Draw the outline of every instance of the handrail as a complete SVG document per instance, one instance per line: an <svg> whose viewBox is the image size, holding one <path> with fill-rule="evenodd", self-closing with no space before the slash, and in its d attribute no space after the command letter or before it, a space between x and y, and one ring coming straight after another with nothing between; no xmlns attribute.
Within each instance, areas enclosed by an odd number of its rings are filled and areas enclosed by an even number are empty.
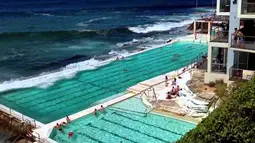
<svg viewBox="0 0 255 143"><path fill-rule="evenodd" d="M0 105L0 111L2 111L9 115L14 117L18 119L23 122L24 122L28 123L27 122L31 125L35 127L36 128L41 126L37 126L35 119L33 119L23 114L12 109L1 104Z"/></svg>
<svg viewBox="0 0 255 143"><path fill-rule="evenodd" d="M241 36L233 35L237 37L250 38L254 38L255 40L255 36L249 36L245 35Z"/></svg>

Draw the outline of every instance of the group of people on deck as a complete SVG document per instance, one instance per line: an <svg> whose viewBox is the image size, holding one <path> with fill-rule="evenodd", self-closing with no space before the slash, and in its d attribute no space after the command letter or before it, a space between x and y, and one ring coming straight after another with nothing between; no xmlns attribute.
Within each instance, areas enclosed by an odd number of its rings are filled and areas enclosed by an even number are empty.
<svg viewBox="0 0 255 143"><path fill-rule="evenodd" d="M182 90L179 86L178 84L177 86L177 80L175 77L172 82L171 88L172 87L171 91L167 92L167 95L166 99L170 99L175 98L178 96L179 96L179 91ZM169 77L165 76L165 87L168 87L169 82L168 84L168 78ZM186 69L185 67L182 71L183 74L186 70ZM178 75L178 79L181 79L180 75L179 77Z"/></svg>
<svg viewBox="0 0 255 143"><path fill-rule="evenodd" d="M55 128L59 130L61 133L63 131L62 127L66 127L67 125L67 123L71 123L71 118L70 120L69 116L66 116L66 122L63 122L59 124L58 122L55 127ZM70 139L73 135L73 133L71 130L68 134L68 136Z"/></svg>
<svg viewBox="0 0 255 143"><path fill-rule="evenodd" d="M178 84L177 86L177 80L175 77L172 83L172 87L171 91L167 92L167 98L165 99L169 99L176 98L178 95L179 97L179 91L182 90L179 86ZM182 77L177 77L180 78Z"/></svg>

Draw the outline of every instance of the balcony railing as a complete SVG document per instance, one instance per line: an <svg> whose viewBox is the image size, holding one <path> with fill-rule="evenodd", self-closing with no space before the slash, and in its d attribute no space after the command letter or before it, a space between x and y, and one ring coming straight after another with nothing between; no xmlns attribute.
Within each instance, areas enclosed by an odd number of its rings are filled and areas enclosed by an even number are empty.
<svg viewBox="0 0 255 143"><path fill-rule="evenodd" d="M255 36L237 36L233 35L232 38L231 47L233 48L242 49L251 50L255 50Z"/></svg>
<svg viewBox="0 0 255 143"><path fill-rule="evenodd" d="M241 14L247 14L248 15L255 14L255 2L242 2Z"/></svg>
<svg viewBox="0 0 255 143"><path fill-rule="evenodd" d="M226 73L226 64L214 63L212 63L212 72L225 73Z"/></svg>
<svg viewBox="0 0 255 143"><path fill-rule="evenodd" d="M213 29L212 31L211 29L210 38L210 42L219 42L228 43L228 35L229 31L223 30L224 31L217 29Z"/></svg>
<svg viewBox="0 0 255 143"><path fill-rule="evenodd" d="M255 72L255 71L242 69L235 68L235 66L234 66L230 68L229 76L230 80L234 81L237 80L249 80L254 76Z"/></svg>

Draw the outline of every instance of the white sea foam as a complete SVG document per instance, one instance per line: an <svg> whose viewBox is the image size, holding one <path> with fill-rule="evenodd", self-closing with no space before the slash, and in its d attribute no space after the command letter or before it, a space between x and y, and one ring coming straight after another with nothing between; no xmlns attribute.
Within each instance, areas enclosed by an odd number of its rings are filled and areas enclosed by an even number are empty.
<svg viewBox="0 0 255 143"><path fill-rule="evenodd" d="M120 48L124 46L130 46L134 44L143 43L154 40L154 38L150 37L145 37L147 38L138 39L134 39L131 41L123 42L115 44L118 45L116 46Z"/></svg>
<svg viewBox="0 0 255 143"><path fill-rule="evenodd" d="M116 47L122 47L126 45L132 45L130 44L138 43L140 41L136 39L131 40L133 41L123 42L115 44L118 46Z"/></svg>
<svg viewBox="0 0 255 143"><path fill-rule="evenodd" d="M88 26L89 25L83 22L81 22L77 24L77 26L84 27Z"/></svg>
<svg viewBox="0 0 255 143"><path fill-rule="evenodd" d="M184 26L193 22L193 20L186 20L184 21L175 23L173 22L159 22L155 24L152 24L140 25L136 27L129 27L128 29L133 32L138 33L146 33L158 31L167 31L172 29L173 28L180 27Z"/></svg>
<svg viewBox="0 0 255 143"><path fill-rule="evenodd" d="M0 84L0 92L12 89L26 88L38 86L37 87L45 88L55 84L53 83L61 79L70 78L74 77L79 71L90 70L94 69L103 65L105 65L109 63L111 61L115 59L116 58L109 59L105 61L100 61L93 58L92 59L81 62L70 64L65 67L59 71L58 72L50 73L42 73L41 75L27 79L18 79L2 82L4 83Z"/></svg>
<svg viewBox="0 0 255 143"><path fill-rule="evenodd" d="M111 50L109 53L109 55L120 57L126 57L130 55L130 54L127 50L123 50L119 51Z"/></svg>
<svg viewBox="0 0 255 143"><path fill-rule="evenodd" d="M86 22L86 23L90 23L102 20L111 19L111 17L100 17L102 18L98 18L92 19Z"/></svg>
<svg viewBox="0 0 255 143"><path fill-rule="evenodd" d="M78 23L77 26L85 27L89 25L89 23L98 22L96 21L104 20L111 19L111 17L99 17L101 18L97 18L93 19L83 22Z"/></svg>
<svg viewBox="0 0 255 143"><path fill-rule="evenodd" d="M47 16L52 17L50 16L54 16L54 15L46 13L35 13L34 15Z"/></svg>

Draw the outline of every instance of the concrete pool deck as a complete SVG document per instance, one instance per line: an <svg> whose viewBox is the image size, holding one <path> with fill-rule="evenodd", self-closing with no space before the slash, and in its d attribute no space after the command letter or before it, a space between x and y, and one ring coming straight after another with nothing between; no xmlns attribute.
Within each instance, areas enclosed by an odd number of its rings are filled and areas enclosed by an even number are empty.
<svg viewBox="0 0 255 143"><path fill-rule="evenodd" d="M11 112L16 114L13 114L20 118L24 118L24 117L32 121L36 122L37 126L37 129L33 130L35 135L39 134L40 137L43 141L48 142L56 142L49 138L49 136L56 123L60 123L67 120L64 118L60 119L47 124L44 124L31 118L26 116L26 117L22 114L14 110ZM128 90L129 91L133 91L126 94L124 94L124 95L98 105L89 108L71 115L68 117L72 120L74 120L92 113L95 109L100 109L101 104L105 107L112 105L127 99L136 95L139 95L140 93L136 91ZM150 87L151 86L164 83L165 79L165 75L167 75L170 77L174 77L180 73L183 68L181 68L181 69L177 71L173 71L147 80L141 82L136 85L142 85L144 86L139 86L144 90ZM170 43L169 43L155 47L157 48L168 45L172 44L179 41L193 41L197 43L208 43L203 39L193 40L193 35L189 35L181 38L178 38L178 40L174 40ZM8 109L4 112L8 112L9 108L5 106L0 108L4 108ZM147 50L143 51L140 52L146 52ZM157 90L162 91L161 89L157 89ZM159 85L157 88L161 88ZM160 97L158 98L162 98L164 97ZM156 48L151 48L154 49ZM133 87L129 88L130 89ZM140 91L142 90L137 90Z"/></svg>

